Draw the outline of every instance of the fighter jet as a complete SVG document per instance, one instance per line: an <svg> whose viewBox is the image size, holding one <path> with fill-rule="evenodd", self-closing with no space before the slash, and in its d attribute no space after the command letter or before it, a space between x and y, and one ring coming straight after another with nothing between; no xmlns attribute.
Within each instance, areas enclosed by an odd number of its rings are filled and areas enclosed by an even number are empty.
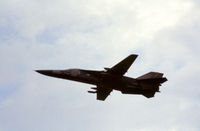
<svg viewBox="0 0 200 131"><path fill-rule="evenodd" d="M97 86L90 89L93 89L87 92L96 94L97 101L98 100L104 101L107 97L113 90L117 90L124 94L135 94L142 95L148 98L154 97L155 93L160 91L159 90L159 86L167 80L164 76L163 78L163 73L154 72L150 72L141 76L136 78L132 78L125 76L124 75L135 60L136 59L138 55L132 54L117 64L110 68L104 68L105 70L98 71L96 70L73 69L61 70L36 70L36 72L49 76L58 78L76 81L93 85Z"/></svg>

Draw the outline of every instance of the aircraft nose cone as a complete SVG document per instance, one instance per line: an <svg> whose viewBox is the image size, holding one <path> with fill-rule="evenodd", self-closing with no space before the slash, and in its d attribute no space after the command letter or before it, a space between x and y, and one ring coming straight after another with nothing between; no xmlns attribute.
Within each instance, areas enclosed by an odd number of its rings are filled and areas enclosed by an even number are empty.
<svg viewBox="0 0 200 131"><path fill-rule="evenodd" d="M58 78L63 78L64 77L63 72L62 70L34 70L37 72L44 75Z"/></svg>
<svg viewBox="0 0 200 131"><path fill-rule="evenodd" d="M41 74L50 76L52 73L52 71L50 70L34 70L37 72Z"/></svg>

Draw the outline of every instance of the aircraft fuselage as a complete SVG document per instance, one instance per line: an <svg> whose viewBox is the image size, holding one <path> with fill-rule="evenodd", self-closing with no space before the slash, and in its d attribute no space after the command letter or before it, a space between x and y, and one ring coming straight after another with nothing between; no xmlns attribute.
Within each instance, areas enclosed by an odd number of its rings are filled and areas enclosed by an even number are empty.
<svg viewBox="0 0 200 131"><path fill-rule="evenodd" d="M36 71L40 73L49 76L59 78L76 81L80 82L94 85L99 86L101 86L117 90L123 92L121 93L130 94L141 94L146 90L142 88L139 81L133 78L128 77L124 76L113 75L108 73L104 71L85 70L79 69L70 69L68 70L38 70ZM148 89L147 91L149 91Z"/></svg>
<svg viewBox="0 0 200 131"><path fill-rule="evenodd" d="M163 73L155 72L150 72L141 76L136 78L132 78L124 76L124 75L137 57L137 55L133 54L132 54L111 68L103 68L106 69L101 71L89 70L78 69L58 70L35 70L38 72L45 75L53 77L59 78L76 81L89 84L96 85L96 87L90 89L94 89L91 91L87 91L90 93L96 93L97 95L97 100L101 100L104 101L108 95L113 91L111 90L116 90L120 91L125 94L139 94L143 95L148 98L154 97L154 93L159 92L159 86L164 82L168 80L164 77L163 78Z"/></svg>

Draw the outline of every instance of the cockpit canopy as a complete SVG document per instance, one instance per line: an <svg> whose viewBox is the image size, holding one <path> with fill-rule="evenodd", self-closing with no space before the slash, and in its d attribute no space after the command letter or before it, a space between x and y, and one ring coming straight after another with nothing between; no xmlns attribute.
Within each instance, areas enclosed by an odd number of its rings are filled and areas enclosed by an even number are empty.
<svg viewBox="0 0 200 131"><path fill-rule="evenodd" d="M80 70L78 69L69 69L64 71L66 75L76 76L80 75Z"/></svg>

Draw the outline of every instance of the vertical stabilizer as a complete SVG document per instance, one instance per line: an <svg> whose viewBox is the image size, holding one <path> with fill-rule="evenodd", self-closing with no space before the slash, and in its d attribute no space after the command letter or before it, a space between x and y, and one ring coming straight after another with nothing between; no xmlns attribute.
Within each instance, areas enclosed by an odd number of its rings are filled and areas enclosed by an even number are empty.
<svg viewBox="0 0 200 131"><path fill-rule="evenodd" d="M139 80L152 79L158 78L162 78L163 74L163 73L154 72L150 72L148 73L143 75L137 78Z"/></svg>

